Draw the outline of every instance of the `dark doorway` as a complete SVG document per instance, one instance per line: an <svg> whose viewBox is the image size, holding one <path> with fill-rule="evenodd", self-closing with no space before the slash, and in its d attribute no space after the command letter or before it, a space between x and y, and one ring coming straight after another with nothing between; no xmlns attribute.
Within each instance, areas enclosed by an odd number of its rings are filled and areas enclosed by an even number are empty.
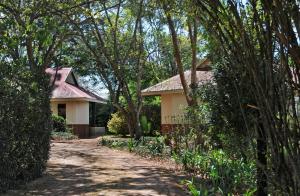
<svg viewBox="0 0 300 196"><path fill-rule="evenodd" d="M91 126L100 127L106 127L109 120L111 116L111 113L115 112L111 104L93 103L90 102L89 115L89 122Z"/></svg>
<svg viewBox="0 0 300 196"><path fill-rule="evenodd" d="M58 116L60 116L64 118L65 120L66 118L66 104L58 104Z"/></svg>

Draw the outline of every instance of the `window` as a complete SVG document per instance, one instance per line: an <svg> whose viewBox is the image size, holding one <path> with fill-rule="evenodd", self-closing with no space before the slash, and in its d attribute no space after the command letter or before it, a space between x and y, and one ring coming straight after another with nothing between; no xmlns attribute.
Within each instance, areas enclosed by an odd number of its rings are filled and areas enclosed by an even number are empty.
<svg viewBox="0 0 300 196"><path fill-rule="evenodd" d="M58 116L60 116L64 118L65 120L66 118L66 104L58 104Z"/></svg>

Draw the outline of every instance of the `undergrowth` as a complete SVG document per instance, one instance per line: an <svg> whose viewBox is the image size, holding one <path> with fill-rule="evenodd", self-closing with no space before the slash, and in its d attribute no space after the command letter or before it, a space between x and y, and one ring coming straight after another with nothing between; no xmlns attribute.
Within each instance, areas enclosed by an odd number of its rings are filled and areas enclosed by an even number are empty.
<svg viewBox="0 0 300 196"><path fill-rule="evenodd" d="M69 140L78 139L78 136L74 135L71 131L63 132L58 132L52 131L51 134L51 138L54 140Z"/></svg>
<svg viewBox="0 0 300 196"><path fill-rule="evenodd" d="M125 149L129 151L129 152L133 152L145 157L146 156L170 156L171 154L169 148L166 146L164 140L166 139L162 136L158 136L160 137L143 137L141 140L137 141L132 139L124 140L116 139L112 138L102 137L101 142L100 140L101 145L111 147L109 148Z"/></svg>
<svg viewBox="0 0 300 196"><path fill-rule="evenodd" d="M254 162L248 162L240 158L231 157L224 151L220 149L216 150L202 151L198 149L191 150L183 149L176 151L165 144L165 137L161 136L157 137L145 137L139 141L136 141L132 139L124 139L111 138L103 136L100 142L101 145L119 149L127 150L138 154L144 157L156 157L172 159L186 171L196 177L191 180L184 180L180 183L184 184L189 191L191 195L235 195L243 193L243 195L252 196L256 190L255 187L255 183L256 168Z"/></svg>

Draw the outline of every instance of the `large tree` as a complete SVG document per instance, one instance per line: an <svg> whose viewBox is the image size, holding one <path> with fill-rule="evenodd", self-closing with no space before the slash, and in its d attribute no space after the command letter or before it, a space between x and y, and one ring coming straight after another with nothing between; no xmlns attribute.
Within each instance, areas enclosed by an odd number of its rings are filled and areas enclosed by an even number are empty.
<svg viewBox="0 0 300 196"><path fill-rule="evenodd" d="M58 49L67 35L67 28L59 16L55 16L50 12L63 7L69 7L69 4L61 3L54 1L18 1L4 0L0 2L0 101L0 154L1 158L0 181L0 191L7 189L21 181L26 181L41 175L45 168L48 157L49 145L51 126L50 115L51 115L49 102L50 92L49 78L46 76L45 69L52 64Z"/></svg>
<svg viewBox="0 0 300 196"><path fill-rule="evenodd" d="M141 87L142 89L142 78L144 74L145 59L143 18L144 2L142 1L131 1L91 2L86 6L79 7L76 12L62 13L70 23L76 35L70 42L74 44L77 49L81 49L80 54L82 57L89 56L89 59L84 59L89 63L81 67L89 72L98 75L108 91L113 105L125 116L131 136L138 139L142 136L139 120L142 104Z"/></svg>

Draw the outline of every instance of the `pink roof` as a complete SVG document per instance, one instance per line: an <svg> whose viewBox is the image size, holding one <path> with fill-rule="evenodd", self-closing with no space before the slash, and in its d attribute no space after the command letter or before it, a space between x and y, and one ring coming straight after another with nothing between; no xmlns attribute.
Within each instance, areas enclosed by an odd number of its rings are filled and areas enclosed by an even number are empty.
<svg viewBox="0 0 300 196"><path fill-rule="evenodd" d="M81 87L80 87L74 74L72 70L72 68L58 68L57 73L56 72L56 68L49 68L45 70L47 74L51 75L51 85L54 79L55 79L54 87L53 87L51 99L81 99L93 102L99 102L103 103L107 101L106 100L92 93Z"/></svg>

